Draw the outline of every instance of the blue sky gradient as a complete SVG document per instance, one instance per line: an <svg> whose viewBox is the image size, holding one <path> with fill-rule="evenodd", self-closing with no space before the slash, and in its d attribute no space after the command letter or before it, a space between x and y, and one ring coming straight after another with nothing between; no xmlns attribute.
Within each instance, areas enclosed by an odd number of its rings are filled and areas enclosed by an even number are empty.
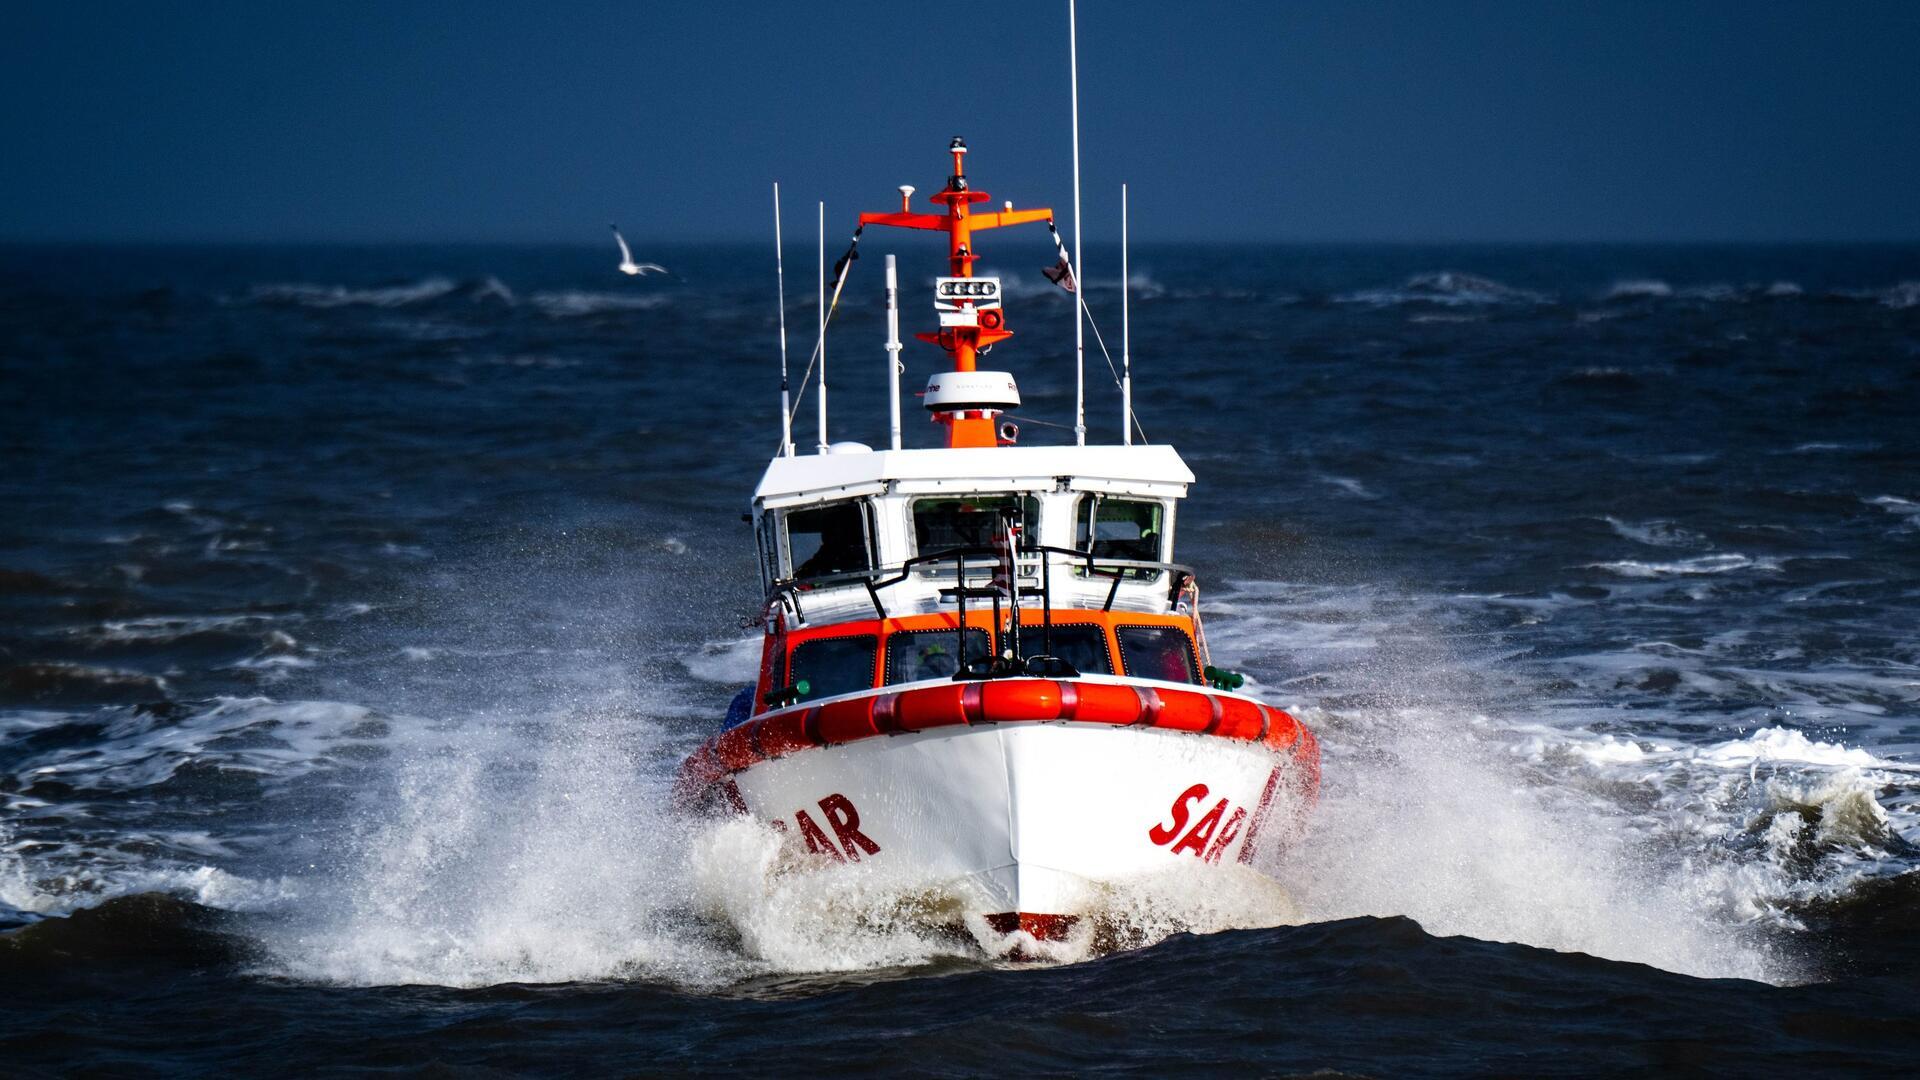
<svg viewBox="0 0 1920 1080"><path fill-rule="evenodd" d="M0 235L15 240L596 241L611 219L642 240L763 238L770 182L779 178L795 210L824 197L834 221L893 205L895 184L938 187L946 139L966 135L977 186L1022 205L1070 205L1065 3L739 3L415 4L25 2L10 7L0 54ZM1083 147L1089 233L1113 230L1120 181L1131 183L1137 239L1227 241L1914 241L1920 232L1920 3L1154 3L1089 0L1081 8Z"/></svg>

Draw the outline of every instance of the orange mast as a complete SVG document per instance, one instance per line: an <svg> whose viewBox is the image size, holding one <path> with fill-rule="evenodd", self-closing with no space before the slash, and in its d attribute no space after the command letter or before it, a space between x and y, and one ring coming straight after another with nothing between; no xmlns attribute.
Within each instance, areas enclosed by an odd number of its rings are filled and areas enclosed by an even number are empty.
<svg viewBox="0 0 1920 1080"><path fill-rule="evenodd" d="M900 213L862 213L858 220L862 227L871 224L943 232L949 236L950 276L970 279L977 256L972 246L972 234L976 231L1051 220L1051 209L1014 210L1010 201L998 212L972 213L972 204L990 201L988 193L969 189L963 162L967 149L963 138L957 136L951 141L952 171L945 188L928 199L947 208L944 214L914 213L909 205L911 189L903 189ZM916 334L917 338L937 345L954 355L955 372L975 372L978 351L1012 336L998 310L982 312L977 326L950 326L937 332ZM988 447L997 445L992 409L962 409L950 412L936 412L935 419L949 427L949 447Z"/></svg>

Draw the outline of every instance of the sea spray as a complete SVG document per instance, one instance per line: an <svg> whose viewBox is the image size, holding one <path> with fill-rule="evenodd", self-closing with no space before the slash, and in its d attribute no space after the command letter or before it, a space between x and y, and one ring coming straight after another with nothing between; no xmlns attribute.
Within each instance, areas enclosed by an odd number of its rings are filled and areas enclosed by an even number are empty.
<svg viewBox="0 0 1920 1080"><path fill-rule="evenodd" d="M1322 670L1320 689L1295 709L1320 736L1324 762L1321 801L1299 846L1261 861L1290 890L1309 922L1363 915L1412 917L1430 932L1515 942L1644 963L1689 974L1766 979L1790 977L1764 951L1694 898L1684 870L1639 841L1627 809L1581 788L1556 783L1507 752L1514 733L1483 710L1499 663L1474 651L1475 637L1461 634L1461 617L1445 603L1375 588L1333 591L1314 586L1270 583L1224 590L1230 600L1208 626L1240 646L1266 635L1270 640L1248 652ZM1290 611L1298 600L1310 624L1300 628ZM1363 649L1327 645L1357 637L1366 641Z"/></svg>

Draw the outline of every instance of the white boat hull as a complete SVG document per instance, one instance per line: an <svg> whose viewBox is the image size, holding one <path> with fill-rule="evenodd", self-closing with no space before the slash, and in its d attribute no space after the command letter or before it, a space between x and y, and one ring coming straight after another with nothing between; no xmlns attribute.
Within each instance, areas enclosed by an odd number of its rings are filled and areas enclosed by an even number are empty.
<svg viewBox="0 0 1920 1080"><path fill-rule="evenodd" d="M1280 845L1298 821L1308 782L1293 758L1255 743L1166 730L1057 723L990 725L906 733L795 753L756 764L731 776L739 808L781 831L796 863L812 872L852 871L854 864L903 891L939 896L943 906L1003 933L1018 930L1040 939L1062 936L1082 914L1103 907L1116 889L1209 874L1211 867L1251 862L1255 851Z"/></svg>

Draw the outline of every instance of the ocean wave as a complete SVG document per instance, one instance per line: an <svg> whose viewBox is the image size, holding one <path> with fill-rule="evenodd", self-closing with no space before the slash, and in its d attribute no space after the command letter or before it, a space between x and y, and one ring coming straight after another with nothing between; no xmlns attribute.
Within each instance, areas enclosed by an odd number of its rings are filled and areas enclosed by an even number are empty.
<svg viewBox="0 0 1920 1080"><path fill-rule="evenodd" d="M1900 532L1920 530L1920 502L1896 496L1882 495L1861 500L1866 504L1877 507L1902 519L1893 531Z"/></svg>
<svg viewBox="0 0 1920 1080"><path fill-rule="evenodd" d="M17 664L0 670L0 701L40 703L127 703L165 697L169 686L163 677L139 672L60 661L37 661Z"/></svg>
<svg viewBox="0 0 1920 1080"><path fill-rule="evenodd" d="M108 621L93 627L67 629L63 634L93 643L123 643L168 644L203 635L226 633L253 639L279 633L272 628L272 624L288 620L288 616L250 613L231 615L190 616L156 616ZM292 645L292 638L285 638L285 644Z"/></svg>
<svg viewBox="0 0 1920 1080"><path fill-rule="evenodd" d="M493 302L511 306L516 302L512 290L492 275L460 283L443 276L431 276L407 283L370 287L353 287L339 284L283 283L256 285L245 296L245 302L269 306L290 306L325 309L360 306L382 308L399 308L422 304L458 295L473 302Z"/></svg>
<svg viewBox="0 0 1920 1080"><path fill-rule="evenodd" d="M1715 282L1677 287L1662 279L1644 278L1618 280L1599 295L1600 302L1629 304L1636 301L1651 301L1676 299L1710 303L1740 303L1758 300L1785 300L1804 296L1804 288L1795 282L1784 280L1762 283L1737 284L1726 282Z"/></svg>
<svg viewBox="0 0 1920 1080"><path fill-rule="evenodd" d="M221 930L227 917L220 910L160 891L112 897L94 906L46 918L0 937L0 972L71 971L76 966L130 960L150 964L157 959L198 967L235 960L242 954L242 942Z"/></svg>
<svg viewBox="0 0 1920 1080"><path fill-rule="evenodd" d="M1643 382L1637 375L1621 367L1602 365L1580 367L1555 377L1554 382L1572 388L1582 388L1604 391L1628 391L1641 389Z"/></svg>
<svg viewBox="0 0 1920 1080"><path fill-rule="evenodd" d="M1780 561L1768 558L1757 558L1737 553L1718 553L1669 562L1646 562L1627 560L1585 564L1583 568L1602 570L1628 578L1656 578L1718 574L1750 569L1765 571L1779 571Z"/></svg>
<svg viewBox="0 0 1920 1080"><path fill-rule="evenodd" d="M1873 303L1897 310L1911 309L1920 306L1920 280L1905 280L1880 288L1841 288L1828 291L1825 295L1826 299L1834 300Z"/></svg>
<svg viewBox="0 0 1920 1080"><path fill-rule="evenodd" d="M1903 281L1880 292L1876 298L1885 306L1896 309L1905 309L1920 307L1920 281Z"/></svg>
<svg viewBox="0 0 1920 1080"><path fill-rule="evenodd" d="M1608 301L1653 298L1668 298L1674 295L1674 289L1664 281L1656 279L1630 279L1614 283L1601 298Z"/></svg>
<svg viewBox="0 0 1920 1080"><path fill-rule="evenodd" d="M1510 750L1565 781L1568 766L1591 776L1585 787L1632 813L1632 828L1651 849L1676 844L1692 853L1673 873L1689 905L1718 910L1731 926L1770 928L1800 934L1808 911L1824 907L1833 923L1857 919L1850 911L1886 879L1912 875L1914 848L1900 833L1914 827L1911 798L1920 769L1838 741L1813 737L1798 729L1768 725L1738 737L1696 746L1680 739L1623 738L1614 734L1536 726ZM1813 975L1775 968L1793 982Z"/></svg>
<svg viewBox="0 0 1920 1080"><path fill-rule="evenodd" d="M1864 452L1878 449L1878 444L1874 443L1811 442L1799 443L1788 450L1774 452L1801 455L1835 453Z"/></svg>
<svg viewBox="0 0 1920 1080"><path fill-rule="evenodd" d="M1705 544L1706 538L1701 534L1684 528L1671 521L1656 520L1639 523L1628 522L1611 516L1607 516L1602 519L1622 538L1651 546L1666 547L1697 547Z"/></svg>
<svg viewBox="0 0 1920 1080"><path fill-rule="evenodd" d="M573 290L532 293L527 301L542 313L553 318L583 317L609 313L651 310L669 304L669 296L663 293L617 293Z"/></svg>
<svg viewBox="0 0 1920 1080"><path fill-rule="evenodd" d="M1316 474L1315 479L1321 482L1340 489L1359 498L1369 500L1377 500L1380 496L1368 488L1360 481L1354 478L1338 476L1327 474Z"/></svg>
<svg viewBox="0 0 1920 1080"><path fill-rule="evenodd" d="M325 701L278 702L265 698L219 698L193 705L167 702L117 707L66 718L35 731L35 748L9 764L13 789L31 794L41 785L57 785L57 789L124 791L163 785L186 770L240 772L280 782L321 767L336 751L385 737L387 722L365 707Z"/></svg>
<svg viewBox="0 0 1920 1080"><path fill-rule="evenodd" d="M1694 760L1722 767L1746 767L1758 762L1783 762L1834 767L1858 767L1885 768L1894 766L1863 749L1847 747L1837 743L1811 740L1801 731L1779 727L1768 727L1745 737L1705 747L1693 752Z"/></svg>
<svg viewBox="0 0 1920 1080"><path fill-rule="evenodd" d="M1333 302L1361 304L1380 307L1413 304L1434 304L1448 306L1492 305L1540 305L1552 303L1552 298L1542 293L1507 285L1492 279L1455 271L1443 271L1412 276L1399 287L1362 290L1333 296Z"/></svg>

